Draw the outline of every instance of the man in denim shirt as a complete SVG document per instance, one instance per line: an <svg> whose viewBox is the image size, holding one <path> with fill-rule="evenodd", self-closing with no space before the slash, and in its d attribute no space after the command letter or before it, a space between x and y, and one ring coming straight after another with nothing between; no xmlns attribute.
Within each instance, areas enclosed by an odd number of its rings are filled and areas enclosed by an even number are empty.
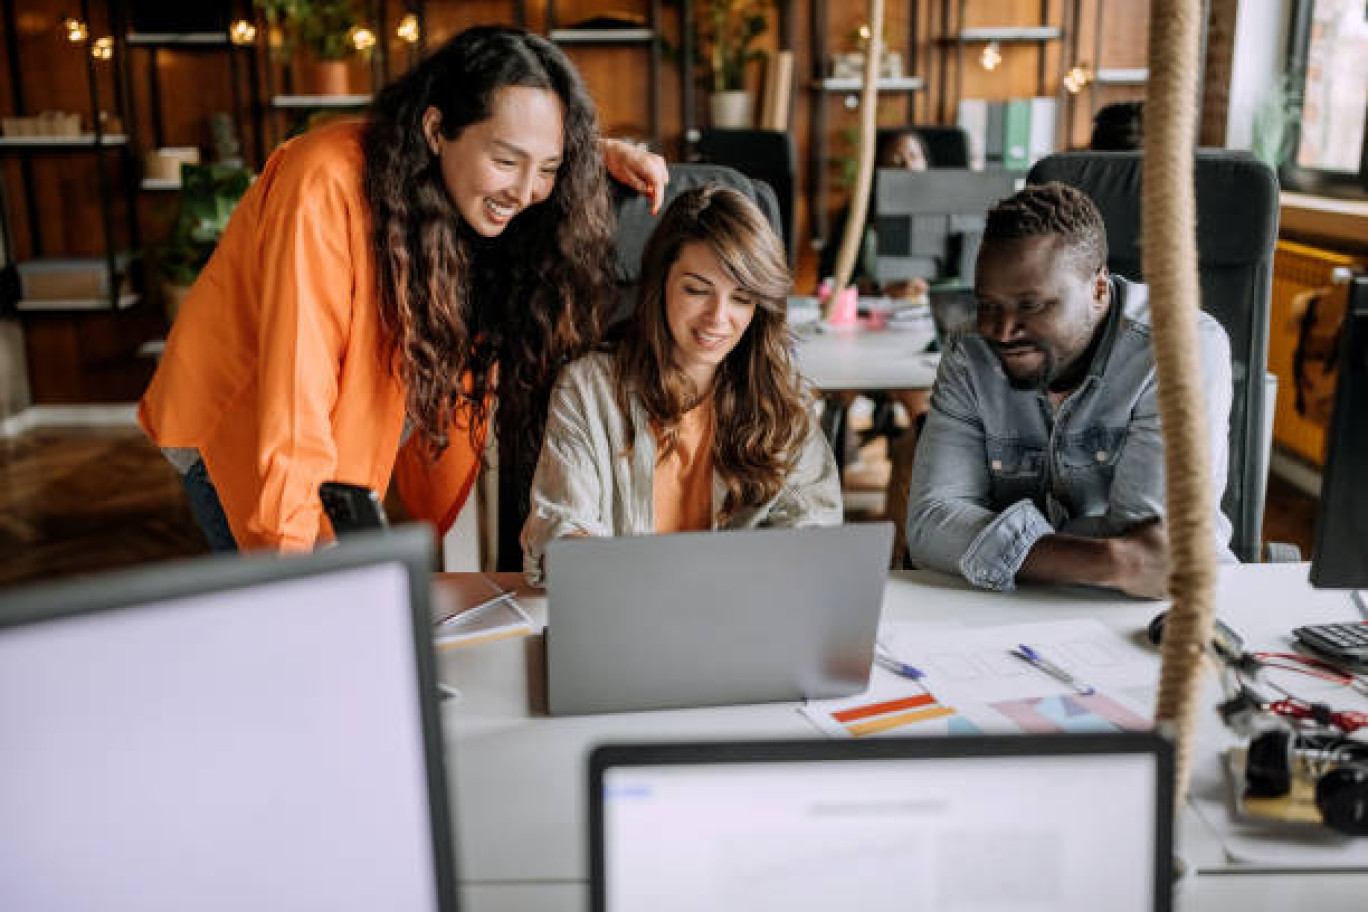
<svg viewBox="0 0 1368 912"><path fill-rule="evenodd" d="M1084 194L1060 183L1029 187L990 210L976 269L978 334L954 338L943 355L912 476L907 527L908 552L915 565L961 574L976 586L1007 591L1020 579L1108 586L1141 597L1163 597L1167 585L1168 557L1165 529L1163 458L1146 286L1108 275L1105 229L1097 209ZM1228 561L1231 526L1219 508L1227 471L1227 438L1232 389L1229 342L1218 322L1202 312L1199 323L1218 553Z"/></svg>

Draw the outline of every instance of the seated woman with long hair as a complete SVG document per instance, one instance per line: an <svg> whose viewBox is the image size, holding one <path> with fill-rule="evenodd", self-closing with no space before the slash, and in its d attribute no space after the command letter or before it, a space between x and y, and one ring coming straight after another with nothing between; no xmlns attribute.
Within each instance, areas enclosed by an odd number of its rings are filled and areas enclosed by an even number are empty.
<svg viewBox="0 0 1368 912"><path fill-rule="evenodd" d="M741 192L708 184L683 194L670 205L644 250L638 308L601 349L568 365L559 376L549 409L544 442L532 487L529 517L522 531L525 572L534 584L544 578L543 555L547 542L566 535L619 536L702 530L839 524L842 519L839 479L833 456L811 413L812 398L792 364L785 304L790 282L781 243L762 214Z"/></svg>

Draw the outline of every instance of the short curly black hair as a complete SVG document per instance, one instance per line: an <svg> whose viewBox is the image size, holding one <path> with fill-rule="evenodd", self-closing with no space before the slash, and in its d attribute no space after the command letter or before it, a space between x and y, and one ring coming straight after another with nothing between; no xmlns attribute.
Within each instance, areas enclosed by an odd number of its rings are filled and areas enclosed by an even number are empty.
<svg viewBox="0 0 1368 912"><path fill-rule="evenodd" d="M1090 198L1079 190L1059 182L1029 185L1014 195L1000 201L988 212L982 240L984 244L1047 235L1057 235L1064 246L1069 249L1085 276L1092 276L1106 265L1108 252L1105 228L1100 213Z"/></svg>

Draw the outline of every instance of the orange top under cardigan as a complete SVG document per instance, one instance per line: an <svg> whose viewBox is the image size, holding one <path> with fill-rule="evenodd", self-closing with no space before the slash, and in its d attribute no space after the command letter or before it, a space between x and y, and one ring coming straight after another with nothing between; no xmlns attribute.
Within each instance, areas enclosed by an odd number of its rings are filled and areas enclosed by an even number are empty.
<svg viewBox="0 0 1368 912"><path fill-rule="evenodd" d="M139 421L158 446L198 448L241 548L306 549L332 533L321 512L317 489L324 480L350 481L384 493L393 474L411 516L447 529L467 497L480 464L465 428L452 428L449 449L435 462L425 455L420 433L399 450L405 419L405 390L386 363L375 285L370 221L362 184L361 123L351 122L320 127L278 148L238 206L214 254L191 291L168 337L164 356L140 406Z"/></svg>
<svg viewBox="0 0 1368 912"><path fill-rule="evenodd" d="M711 530L713 525L713 444L715 433L715 414L713 398L710 394L704 401L681 416L677 429L676 444L669 454L658 458L653 479L654 530L658 534ZM660 436L657 432L656 437L659 446Z"/></svg>

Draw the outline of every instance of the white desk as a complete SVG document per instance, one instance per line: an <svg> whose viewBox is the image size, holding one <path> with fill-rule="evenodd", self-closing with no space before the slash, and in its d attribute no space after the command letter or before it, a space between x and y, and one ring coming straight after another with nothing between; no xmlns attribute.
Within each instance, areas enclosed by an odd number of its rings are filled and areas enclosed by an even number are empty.
<svg viewBox="0 0 1368 912"><path fill-rule="evenodd" d="M440 656L441 679L463 691L463 700L443 705L454 802L463 908L476 912L587 909L587 753L593 745L607 741L819 737L791 703L562 718L532 715L529 707L542 701L539 636L447 651ZM1037 588L1006 595L972 590L959 581L926 572L891 578L885 594L884 619L984 626L1059 618L1097 618L1130 635L1137 635L1162 605L1088 593ZM1224 572L1220 613L1251 643L1273 643L1296 623L1354 619L1355 615L1346 593L1313 591L1306 583L1306 564L1232 566ZM1360 910L1368 906L1368 873L1241 874L1199 874L1178 896L1178 909L1286 912L1290 910ZM1219 841L1194 814L1182 814L1177 838L1184 855L1200 869L1225 866ZM1200 741L1210 754L1223 736L1213 712ZM545 619L545 601L526 599L537 620Z"/></svg>
<svg viewBox="0 0 1368 912"><path fill-rule="evenodd" d="M800 372L818 389L825 392L844 391L929 389L933 386L940 355L924 351L933 337L930 333L908 331L855 329L835 331L807 325L798 332L797 354Z"/></svg>

